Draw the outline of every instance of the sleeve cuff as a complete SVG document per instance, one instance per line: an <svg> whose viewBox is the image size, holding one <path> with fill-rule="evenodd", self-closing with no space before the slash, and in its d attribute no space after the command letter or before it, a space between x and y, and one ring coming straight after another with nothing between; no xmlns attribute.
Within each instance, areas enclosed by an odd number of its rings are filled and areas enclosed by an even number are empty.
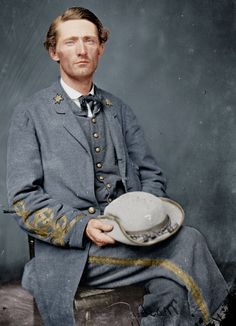
<svg viewBox="0 0 236 326"><path fill-rule="evenodd" d="M85 240L84 234L87 224L92 217L90 216L85 216L78 221L74 227L69 239L69 247L73 247L83 249L85 248L86 241Z"/></svg>

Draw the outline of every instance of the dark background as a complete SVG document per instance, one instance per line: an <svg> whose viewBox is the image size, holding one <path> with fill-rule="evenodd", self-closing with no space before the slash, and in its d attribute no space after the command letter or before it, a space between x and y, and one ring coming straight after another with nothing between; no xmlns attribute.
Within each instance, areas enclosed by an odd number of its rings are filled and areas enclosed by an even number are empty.
<svg viewBox="0 0 236 326"><path fill-rule="evenodd" d="M0 114L0 204L7 207L6 182L6 153L9 124L12 112L17 103L41 88L49 86L58 76L58 66L48 56L42 45L49 25L54 18L63 12L65 8L73 6L84 6L94 11L110 31L110 38L106 47L106 51L96 75L95 82L100 86L120 97L132 107L146 132L146 137L158 162L168 177L169 195L182 204L186 212L186 224L194 226L204 234L216 260L224 271L227 263L236 263L236 160L235 97L236 81L235 77L236 21L236 0L98 0L76 1L48 0L0 0ZM19 228L12 216L0 213L0 283L20 278L25 263L28 259L27 240L26 236ZM226 278L231 279L236 276L236 272L232 268Z"/></svg>

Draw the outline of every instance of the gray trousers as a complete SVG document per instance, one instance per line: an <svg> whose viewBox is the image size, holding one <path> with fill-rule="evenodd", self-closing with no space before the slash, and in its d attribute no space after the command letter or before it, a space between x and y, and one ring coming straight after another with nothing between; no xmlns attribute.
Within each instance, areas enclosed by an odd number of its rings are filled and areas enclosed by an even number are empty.
<svg viewBox="0 0 236 326"><path fill-rule="evenodd" d="M103 269L101 265L91 263L87 266L85 275L81 283L84 285L104 288L108 287L109 288L136 284L145 285L146 293L144 296L143 304L139 308L138 316L142 317L141 322L141 326L168 325L176 325L187 326L194 325L194 318L191 316L188 303L187 290L170 279L162 277L153 278L153 271L148 267L139 266L139 267L124 266L114 267L114 265L105 265L104 274L102 272Z"/></svg>
<svg viewBox="0 0 236 326"><path fill-rule="evenodd" d="M88 260L80 284L103 288L119 287L134 284L144 284L147 290L140 312L142 316L141 326L181 326L202 325L206 324L210 317L217 309L227 295L227 286L209 251L204 238L196 229L183 226L176 235L156 245L148 247L136 247L123 245L118 243L114 246L98 247L93 244L90 248ZM45 326L75 326L72 303L73 299L72 294L63 295L63 289L58 289L58 298L50 298L50 293L47 294L47 298L41 298L39 289L33 292L44 322ZM46 305L48 314L44 314Z"/></svg>

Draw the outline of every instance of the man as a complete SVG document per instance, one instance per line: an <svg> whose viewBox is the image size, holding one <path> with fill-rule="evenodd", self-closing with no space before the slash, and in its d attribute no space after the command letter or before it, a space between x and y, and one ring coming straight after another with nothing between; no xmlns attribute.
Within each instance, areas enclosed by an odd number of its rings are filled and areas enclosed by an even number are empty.
<svg viewBox="0 0 236 326"><path fill-rule="evenodd" d="M134 247L117 243L106 232L111 230L111 226L96 218L112 200L127 192L134 191L143 191L165 198L166 183L162 173L148 149L141 130L131 109L120 100L111 94L100 89L93 84L93 79L99 60L103 53L108 34L97 17L87 9L77 7L69 9L54 20L49 29L45 45L52 59L59 63L60 79L50 87L39 92L17 107L13 116L9 137L8 156L8 187L9 201L16 211L19 224L25 231L36 239L35 248L35 257L26 265L23 278L23 284L34 296L45 325L74 325L73 306L73 299L79 283L104 288L140 283L145 284L147 291L140 313L142 318L141 325L202 325L207 323L211 314L217 309L227 294L227 286L207 248L205 241L197 230L185 226L174 236L155 246L145 247Z"/></svg>

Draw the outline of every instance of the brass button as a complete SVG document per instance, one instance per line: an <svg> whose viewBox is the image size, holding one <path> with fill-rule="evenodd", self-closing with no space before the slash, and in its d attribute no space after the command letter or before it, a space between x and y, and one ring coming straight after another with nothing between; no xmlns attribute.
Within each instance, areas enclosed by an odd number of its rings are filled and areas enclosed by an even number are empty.
<svg viewBox="0 0 236 326"><path fill-rule="evenodd" d="M98 138L99 136L100 135L96 132L94 132L93 135L94 138Z"/></svg>
<svg viewBox="0 0 236 326"><path fill-rule="evenodd" d="M98 177L100 181L103 181L104 179L104 177L102 176L100 176Z"/></svg>
<svg viewBox="0 0 236 326"><path fill-rule="evenodd" d="M88 210L88 211L90 214L94 214L96 211L97 210L93 207L89 207Z"/></svg>
<svg viewBox="0 0 236 326"><path fill-rule="evenodd" d="M101 151L101 147L96 147L95 149L96 153L100 153Z"/></svg>
<svg viewBox="0 0 236 326"><path fill-rule="evenodd" d="M94 116L91 120L93 124L94 123L95 125L96 121L96 118Z"/></svg>
<svg viewBox="0 0 236 326"><path fill-rule="evenodd" d="M110 189L111 187L111 183L110 185L109 183L105 186Z"/></svg>
<svg viewBox="0 0 236 326"><path fill-rule="evenodd" d="M102 168L102 163L98 162L100 163L96 163L96 167L98 168Z"/></svg>

